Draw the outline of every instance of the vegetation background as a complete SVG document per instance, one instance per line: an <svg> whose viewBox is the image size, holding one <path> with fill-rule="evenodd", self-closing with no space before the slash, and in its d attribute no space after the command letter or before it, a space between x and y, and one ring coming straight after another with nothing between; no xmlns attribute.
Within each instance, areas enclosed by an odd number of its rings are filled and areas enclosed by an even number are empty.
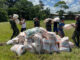
<svg viewBox="0 0 80 60"><path fill-rule="evenodd" d="M42 1L40 0L39 1L40 4L36 5L33 5L32 2L31 2L27 0L0 0L0 22L4 22L9 20L9 15L18 14L20 18L22 17L26 19L27 20L31 20L35 17L37 17L41 20L46 19L44 18L55 17L55 14L50 13L50 9L48 8L44 9L44 5ZM65 19L74 19L75 15L74 17L74 14L79 13L80 13L80 11L78 12L71 12L73 11L64 12L66 11L64 10L69 8L67 4L63 1L61 1L57 2L54 6L55 7L57 7L61 9L56 12L57 13L58 13L60 17L64 15L62 14L67 14L69 15L65 17L68 17Z"/></svg>
<svg viewBox="0 0 80 60"><path fill-rule="evenodd" d="M39 5L36 5L34 6L31 1L30 3L28 0L0 0L0 22L8 21L9 17L9 15L18 14L20 18L21 17L22 17L28 20L32 20L34 17L38 17L40 19L44 19L50 16L50 10L48 8L44 10L43 7L44 6L41 0Z"/></svg>

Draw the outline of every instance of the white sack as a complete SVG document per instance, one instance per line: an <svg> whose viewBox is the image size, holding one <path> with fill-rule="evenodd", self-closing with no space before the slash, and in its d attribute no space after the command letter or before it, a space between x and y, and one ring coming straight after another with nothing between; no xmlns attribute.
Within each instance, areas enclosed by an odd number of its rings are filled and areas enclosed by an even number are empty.
<svg viewBox="0 0 80 60"><path fill-rule="evenodd" d="M41 45L37 45L36 43L32 43L32 45L34 49L34 51L40 54L41 49Z"/></svg>
<svg viewBox="0 0 80 60"><path fill-rule="evenodd" d="M56 40L57 42L56 33L52 32L48 32L49 41L50 39L52 43L54 42L55 44ZM53 41L53 42L52 42L52 41Z"/></svg>
<svg viewBox="0 0 80 60"><path fill-rule="evenodd" d="M73 48L74 47L74 43L73 43L69 41L70 48Z"/></svg>
<svg viewBox="0 0 80 60"><path fill-rule="evenodd" d="M65 24L63 28L68 30L73 28L74 27L70 24Z"/></svg>
<svg viewBox="0 0 80 60"><path fill-rule="evenodd" d="M59 52L59 50L58 45L54 44L52 44L51 48L51 52L55 51L53 52Z"/></svg>
<svg viewBox="0 0 80 60"><path fill-rule="evenodd" d="M58 52L59 51L58 46L56 43L58 41L56 35L56 33L52 32L48 32L49 41L50 47L50 51L53 52L53 51Z"/></svg>
<svg viewBox="0 0 80 60"><path fill-rule="evenodd" d="M53 19L50 18L46 18L44 21L44 23L46 23L51 20Z"/></svg>
<svg viewBox="0 0 80 60"><path fill-rule="evenodd" d="M32 53L35 53L35 49L34 48L31 44L26 44L28 45L25 45L26 50Z"/></svg>
<svg viewBox="0 0 80 60"><path fill-rule="evenodd" d="M24 44L25 47L27 51L31 52L32 53L36 52L35 51L32 46L32 43L29 43L27 39L25 39Z"/></svg>
<svg viewBox="0 0 80 60"><path fill-rule="evenodd" d="M69 37L64 37L61 39L60 46L63 47L69 47Z"/></svg>
<svg viewBox="0 0 80 60"><path fill-rule="evenodd" d="M15 19L15 21L18 25L19 23L20 22L18 18L19 18L19 15L17 14L13 14L13 19Z"/></svg>
<svg viewBox="0 0 80 60"><path fill-rule="evenodd" d="M40 31L39 27L34 27L36 28L29 29L25 31L26 35L26 39L27 38L39 32L40 32Z"/></svg>
<svg viewBox="0 0 80 60"><path fill-rule="evenodd" d="M60 47L60 52L70 52L70 48L62 47Z"/></svg>
<svg viewBox="0 0 80 60"><path fill-rule="evenodd" d="M13 44L13 40L8 40L10 41L6 42L7 45Z"/></svg>
<svg viewBox="0 0 80 60"><path fill-rule="evenodd" d="M15 44L18 43L18 39L20 38L17 37L13 38L13 39L8 41L8 42L5 43L9 45L11 44Z"/></svg>
<svg viewBox="0 0 80 60"><path fill-rule="evenodd" d="M34 39L34 43L32 43L36 50L36 52L40 53L42 44L41 43L42 37L40 33L36 33L38 34L34 34L33 39Z"/></svg>
<svg viewBox="0 0 80 60"><path fill-rule="evenodd" d="M24 45L16 45L18 44L15 45L11 47L11 51L15 52L17 55L21 56L23 52L24 53L25 52L25 48Z"/></svg>
<svg viewBox="0 0 80 60"><path fill-rule="evenodd" d="M13 14L13 18L16 19L20 18L19 17L18 14Z"/></svg>
<svg viewBox="0 0 80 60"><path fill-rule="evenodd" d="M53 19L53 22L59 22L61 20L59 19L61 18L57 17Z"/></svg>
<svg viewBox="0 0 80 60"><path fill-rule="evenodd" d="M46 29L45 29L41 27L34 27L36 28L29 29L25 31L26 35L26 39L27 38L37 33L39 33L43 35L47 33Z"/></svg>
<svg viewBox="0 0 80 60"><path fill-rule="evenodd" d="M65 51L69 52L70 50L69 39L68 37L63 37L60 42L60 51Z"/></svg>
<svg viewBox="0 0 80 60"><path fill-rule="evenodd" d="M51 41L44 39L43 40L43 48L42 49L46 51L48 52L46 53L50 53L50 43L49 42Z"/></svg>

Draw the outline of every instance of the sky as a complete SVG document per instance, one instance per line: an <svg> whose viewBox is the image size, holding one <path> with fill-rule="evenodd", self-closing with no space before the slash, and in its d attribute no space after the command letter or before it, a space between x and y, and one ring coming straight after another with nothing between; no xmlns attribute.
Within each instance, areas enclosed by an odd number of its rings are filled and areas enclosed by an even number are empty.
<svg viewBox="0 0 80 60"><path fill-rule="evenodd" d="M58 2L59 1L65 1L66 3L69 7L70 8L65 10L67 13L69 11L76 12L80 11L80 0L40 0L42 1L44 5L44 9L49 8L51 13L56 13L56 11L57 11L61 8L55 7L54 8L54 4ZM27 0L30 1L34 4L32 5L38 5L39 4L39 0Z"/></svg>

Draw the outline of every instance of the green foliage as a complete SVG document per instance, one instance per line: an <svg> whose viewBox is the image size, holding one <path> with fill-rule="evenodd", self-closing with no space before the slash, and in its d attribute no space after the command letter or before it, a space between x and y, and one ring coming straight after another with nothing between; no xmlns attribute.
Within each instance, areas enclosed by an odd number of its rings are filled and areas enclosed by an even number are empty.
<svg viewBox="0 0 80 60"><path fill-rule="evenodd" d="M62 18L63 14L65 13L64 10L61 10L56 12L58 13L60 18Z"/></svg>
<svg viewBox="0 0 80 60"><path fill-rule="evenodd" d="M53 6L56 7L60 7L62 10L62 8L67 9L69 8L64 1L60 1L58 2Z"/></svg>
<svg viewBox="0 0 80 60"><path fill-rule="evenodd" d="M44 5L42 1L40 0L39 2L41 3L39 5L42 10Z"/></svg>
<svg viewBox="0 0 80 60"><path fill-rule="evenodd" d="M17 14L18 14L18 8L13 7L15 8L10 7L12 8L8 8L8 15Z"/></svg>
<svg viewBox="0 0 80 60"><path fill-rule="evenodd" d="M19 9L31 7L34 5L32 3L26 0L19 0L19 2L18 0L14 6L14 7L21 8Z"/></svg>
<svg viewBox="0 0 80 60"><path fill-rule="evenodd" d="M34 17L38 17L39 19L43 19L49 17L50 14L50 10L49 9L45 9L44 11L43 6L44 6L43 2L40 0L40 4L39 5L35 5L35 6L32 4L33 3L27 0L15 0L14 2L13 0L0 0L0 8L3 9L6 13L8 13L8 16L13 14L18 14L20 17L24 17L25 19L27 19L27 20L32 20ZM6 20L7 21L7 19L6 18L0 17L3 18L3 19L0 19L3 20L3 21ZM3 20L3 19L5 19Z"/></svg>
<svg viewBox="0 0 80 60"><path fill-rule="evenodd" d="M71 10L70 12L69 10L68 15L74 15L74 14Z"/></svg>
<svg viewBox="0 0 80 60"><path fill-rule="evenodd" d="M0 22L8 21L8 16L7 12L3 9L0 9Z"/></svg>
<svg viewBox="0 0 80 60"><path fill-rule="evenodd" d="M29 19L30 17L29 18L32 8L30 7L33 7L33 4L30 2L26 0L20 0L18 1L17 1L13 8L17 8L17 13L21 16L19 17L23 17ZM14 11L13 10L13 12L14 12Z"/></svg>
<svg viewBox="0 0 80 60"><path fill-rule="evenodd" d="M60 6L66 4L64 1L60 1L58 2L53 6L55 7L59 6L60 4Z"/></svg>
<svg viewBox="0 0 80 60"><path fill-rule="evenodd" d="M6 10L8 7L6 3L6 0L0 0L0 8Z"/></svg>
<svg viewBox="0 0 80 60"><path fill-rule="evenodd" d="M40 5L32 6L34 5L30 2L26 0L20 0L16 2L14 6L14 7L8 9L8 13L9 15L15 13L19 14L21 18L22 17L23 17L27 19L27 20L31 20L35 17L38 17L39 19L43 19L47 17L48 17L49 13L50 15L50 10L48 9L44 10L42 9L43 5L43 4L40 0Z"/></svg>
<svg viewBox="0 0 80 60"><path fill-rule="evenodd" d="M68 18L65 19L71 19L71 20L75 19L75 14L71 11L70 10L67 14L69 15L65 16Z"/></svg>
<svg viewBox="0 0 80 60"><path fill-rule="evenodd" d="M20 1L18 0L6 0L6 4L7 4L9 8L14 6L17 1Z"/></svg>

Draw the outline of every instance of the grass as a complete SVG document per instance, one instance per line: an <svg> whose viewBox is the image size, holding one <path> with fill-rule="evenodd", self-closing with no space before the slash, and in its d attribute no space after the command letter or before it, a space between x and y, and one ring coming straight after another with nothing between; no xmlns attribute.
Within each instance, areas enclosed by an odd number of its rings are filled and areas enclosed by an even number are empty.
<svg viewBox="0 0 80 60"><path fill-rule="evenodd" d="M73 48L72 52L62 52L59 54L54 53L50 55L51 54L43 54L41 55L35 54L28 52L27 52L23 55L19 57L16 56L16 54L10 51L11 45L7 45L5 46L0 46L0 60L80 60L80 49L75 47L76 48ZM10 39L12 32L12 30L11 30L9 22L3 22L5 23L0 23L0 42L6 42ZM68 36L69 36L70 40L72 41L71 37L74 30L75 29L70 29L72 30L63 30L65 31L65 35ZM27 29L34 27L33 26L33 21L29 21L25 22L27 23ZM65 21L65 23L73 23L76 21L70 21L72 20L69 21ZM43 21L41 21L41 26L44 27L45 27L45 23L44 25ZM19 29L21 28L20 25L18 25Z"/></svg>

